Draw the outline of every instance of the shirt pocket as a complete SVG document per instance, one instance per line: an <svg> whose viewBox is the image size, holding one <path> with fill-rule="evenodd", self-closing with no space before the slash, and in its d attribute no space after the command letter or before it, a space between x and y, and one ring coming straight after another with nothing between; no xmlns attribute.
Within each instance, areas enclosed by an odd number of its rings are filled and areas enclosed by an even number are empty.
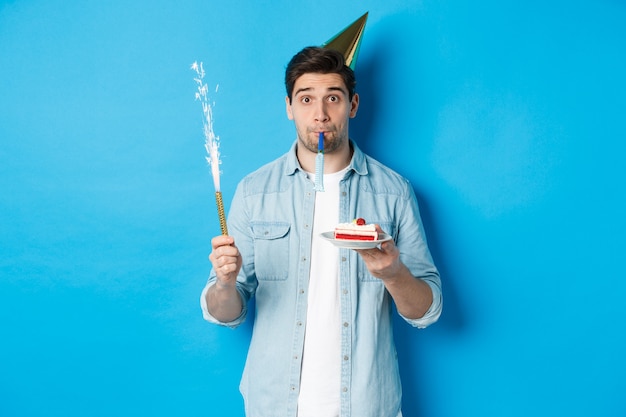
<svg viewBox="0 0 626 417"><path fill-rule="evenodd" d="M258 280L275 281L286 280L288 276L289 266L289 249L290 223L284 222L260 222L252 222L251 226L254 239L254 259L256 275Z"/></svg>
<svg viewBox="0 0 626 417"><path fill-rule="evenodd" d="M378 282L382 284L381 280L371 275L360 255L357 254L357 276L360 282ZM379 224L382 229L384 233L388 234L395 240L397 231L396 228L395 223L387 221L388 222L378 221L374 221L371 223Z"/></svg>

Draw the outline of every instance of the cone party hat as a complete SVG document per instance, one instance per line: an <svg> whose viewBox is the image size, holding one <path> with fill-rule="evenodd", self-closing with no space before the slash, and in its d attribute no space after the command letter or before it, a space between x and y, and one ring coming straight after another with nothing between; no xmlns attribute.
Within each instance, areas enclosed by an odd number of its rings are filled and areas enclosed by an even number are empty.
<svg viewBox="0 0 626 417"><path fill-rule="evenodd" d="M368 15L368 11L366 13L332 38L322 45L322 47L336 50L342 53L344 56L347 66L354 70L355 68L358 55L364 30Z"/></svg>

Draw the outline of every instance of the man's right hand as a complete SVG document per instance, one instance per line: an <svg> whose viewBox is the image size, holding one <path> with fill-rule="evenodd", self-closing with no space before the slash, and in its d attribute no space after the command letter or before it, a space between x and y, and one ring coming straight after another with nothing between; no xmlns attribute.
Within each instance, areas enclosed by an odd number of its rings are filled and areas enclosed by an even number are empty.
<svg viewBox="0 0 626 417"><path fill-rule="evenodd" d="M234 243L234 238L230 236L225 236L221 235L211 239L212 251L209 258L212 263L217 278L215 284L208 289L206 296L207 307L211 315L221 322L227 323L233 321L241 314L243 306L241 298L236 288L236 279L242 265L242 258L237 248Z"/></svg>
<svg viewBox="0 0 626 417"><path fill-rule="evenodd" d="M212 246L212 251L209 258L216 273L217 277L216 285L223 287L234 287L236 283L236 279L242 265L242 258L237 247L235 246L233 237L221 235L213 238L211 242Z"/></svg>

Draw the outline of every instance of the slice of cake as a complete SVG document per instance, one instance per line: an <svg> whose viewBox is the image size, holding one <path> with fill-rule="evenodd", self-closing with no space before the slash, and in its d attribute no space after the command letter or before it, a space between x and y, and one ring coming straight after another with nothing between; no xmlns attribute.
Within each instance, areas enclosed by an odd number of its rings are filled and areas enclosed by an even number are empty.
<svg viewBox="0 0 626 417"><path fill-rule="evenodd" d="M378 233L374 224L366 224L365 219L359 218L350 223L341 223L336 226L334 232L335 239L350 240L373 241L378 239Z"/></svg>

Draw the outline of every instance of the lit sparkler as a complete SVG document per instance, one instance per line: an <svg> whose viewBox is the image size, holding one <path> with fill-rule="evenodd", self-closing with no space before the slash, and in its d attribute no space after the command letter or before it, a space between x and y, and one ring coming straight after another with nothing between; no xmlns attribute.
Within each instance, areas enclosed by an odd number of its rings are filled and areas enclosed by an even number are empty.
<svg viewBox="0 0 626 417"><path fill-rule="evenodd" d="M201 102L203 111L203 130L205 138L205 147L207 154L206 159L210 166L214 184L217 207L221 231L223 235L228 235L226 220L222 196L220 188L220 173L219 166L221 163L219 149L219 137L215 135L213 130L212 109L211 103L209 103L208 91L208 87L204 80L205 73L202 62L198 63L194 62L190 68L196 72L194 79L197 85L197 91L194 97Z"/></svg>

